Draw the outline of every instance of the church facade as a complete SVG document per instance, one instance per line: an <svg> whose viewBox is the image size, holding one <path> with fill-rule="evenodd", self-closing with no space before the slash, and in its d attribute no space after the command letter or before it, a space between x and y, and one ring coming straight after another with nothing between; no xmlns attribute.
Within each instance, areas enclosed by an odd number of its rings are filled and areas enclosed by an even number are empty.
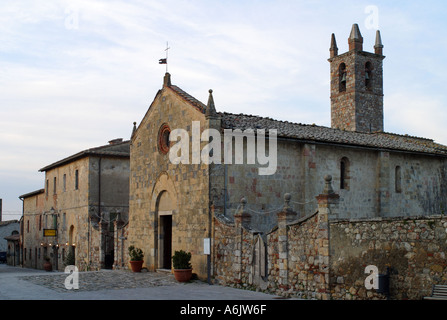
<svg viewBox="0 0 447 320"><path fill-rule="evenodd" d="M373 53L363 51L363 39L357 25L353 25L349 39L349 51L339 55L334 34L330 46L331 127L300 124L251 115L217 112L211 89L206 105L171 83L171 74L166 73L163 84L143 118L132 134L130 152L130 183L128 243L142 249L145 254L145 265L149 270L172 269L171 257L177 249L191 252L194 272L201 278L218 275L223 260L216 253L226 240L219 232L222 221L235 224L242 205L250 222L248 228L260 235L266 245L268 232L278 227L278 214L284 210L284 195L289 194L288 206L292 207L296 220L312 216L318 208L316 197L325 189L325 176L331 176L331 185L338 197L336 210L328 212L327 219L332 220L386 219L390 218L444 215L447 204L447 147L428 139L385 132L383 124L383 45L378 31ZM250 130L265 130L267 149L274 145L269 143L275 139L276 163L273 174L260 175L258 169L266 166L265 162L240 163L225 161L223 151L220 160L209 163L194 160L194 150L206 150L210 146L209 129L222 133L238 130L247 136ZM190 143L188 154L189 163L172 163L172 149L181 137L171 133L180 128ZM243 147L245 161L250 150L246 142ZM211 239L210 255L206 246L205 239ZM267 260L263 268L270 268L272 262ZM194 134L199 134L203 139L193 140ZM233 255L241 252L234 247ZM222 139L221 148L226 149Z"/></svg>

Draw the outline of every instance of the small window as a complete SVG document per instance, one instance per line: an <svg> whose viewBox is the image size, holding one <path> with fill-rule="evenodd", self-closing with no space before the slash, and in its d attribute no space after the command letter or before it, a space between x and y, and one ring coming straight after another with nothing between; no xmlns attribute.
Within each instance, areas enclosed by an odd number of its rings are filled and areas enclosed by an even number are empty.
<svg viewBox="0 0 447 320"><path fill-rule="evenodd" d="M346 87L347 77L346 67L345 63L341 63L339 67L339 92L344 92L346 91Z"/></svg>
<svg viewBox="0 0 447 320"><path fill-rule="evenodd" d="M400 193L402 192L401 177L401 168L400 166L396 166L395 169L395 191L396 193Z"/></svg>
<svg viewBox="0 0 447 320"><path fill-rule="evenodd" d="M66 190L66 174L64 174L63 177L63 192L67 191Z"/></svg>
<svg viewBox="0 0 447 320"><path fill-rule="evenodd" d="M53 195L56 195L57 193L57 179L58 178L54 177L53 182Z"/></svg>
<svg viewBox="0 0 447 320"><path fill-rule="evenodd" d="M79 188L79 171L77 170L75 170L75 190L78 190Z"/></svg>
<svg viewBox="0 0 447 320"><path fill-rule="evenodd" d="M349 166L350 166L348 158L344 157L340 160L340 189L345 190L349 190Z"/></svg>
<svg viewBox="0 0 447 320"><path fill-rule="evenodd" d="M48 178L46 181L46 196L48 196L49 182Z"/></svg>
<svg viewBox="0 0 447 320"><path fill-rule="evenodd" d="M171 131L168 125L167 124L163 124L160 128L159 130L158 137L158 147L161 153L162 152L163 154L167 154L169 150L170 146L170 133Z"/></svg>
<svg viewBox="0 0 447 320"><path fill-rule="evenodd" d="M366 89L370 90L372 87L372 64L369 62L368 61L365 65L365 85Z"/></svg>

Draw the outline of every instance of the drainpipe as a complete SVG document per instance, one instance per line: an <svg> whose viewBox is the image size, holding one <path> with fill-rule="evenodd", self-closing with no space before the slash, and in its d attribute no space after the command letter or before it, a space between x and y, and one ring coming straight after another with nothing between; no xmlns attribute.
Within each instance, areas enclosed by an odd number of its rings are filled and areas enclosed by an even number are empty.
<svg viewBox="0 0 447 320"><path fill-rule="evenodd" d="M20 242L21 242L23 247L23 246L24 240L24 225L23 227L24 221L24 198L20 198L19 196L19 198L22 202L22 219L21 217L22 222L20 225L20 229L19 248L19 253L18 251L19 259L19 265L21 265L23 269L23 248L22 249L21 250ZM17 260L16 259L16 257L14 255L14 260ZM20 237L22 240L23 241L20 241ZM15 265L15 261L14 261L14 265ZM15 252L14 253L15 255Z"/></svg>
<svg viewBox="0 0 447 320"><path fill-rule="evenodd" d="M101 207L101 164L102 158L100 155L98 162L98 214L101 222L102 218ZM104 268L103 262L105 261L105 255L103 258L104 252L104 247L102 229L102 225L100 222L99 226L100 244L100 255L99 260L100 268Z"/></svg>
<svg viewBox="0 0 447 320"><path fill-rule="evenodd" d="M212 215L211 208L212 204L211 193L211 168L212 164L209 164L209 168L208 177L209 183L208 188L209 192L208 211L208 236L210 243L210 251L208 255L207 256L207 282L210 286L212 284L211 281L211 259L212 247L211 243L212 243L211 239L212 231L211 233L212 223Z"/></svg>
<svg viewBox="0 0 447 320"><path fill-rule="evenodd" d="M224 164L224 216L226 216L227 202L227 166L228 165Z"/></svg>

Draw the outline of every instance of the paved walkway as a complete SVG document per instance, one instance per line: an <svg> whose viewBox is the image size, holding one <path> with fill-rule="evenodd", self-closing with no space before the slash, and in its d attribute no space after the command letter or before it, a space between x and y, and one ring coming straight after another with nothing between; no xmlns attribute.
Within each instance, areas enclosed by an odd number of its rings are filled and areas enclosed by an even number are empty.
<svg viewBox="0 0 447 320"><path fill-rule="evenodd" d="M20 300L24 299L31 300L268 300L277 299L278 297L264 293L213 285L197 280L186 283L178 283L171 274L157 273L153 272L133 273L129 271L111 270L105 270L79 273L79 289L66 290L65 281L68 275L62 272L47 272L39 270L8 266L0 263L0 300Z"/></svg>

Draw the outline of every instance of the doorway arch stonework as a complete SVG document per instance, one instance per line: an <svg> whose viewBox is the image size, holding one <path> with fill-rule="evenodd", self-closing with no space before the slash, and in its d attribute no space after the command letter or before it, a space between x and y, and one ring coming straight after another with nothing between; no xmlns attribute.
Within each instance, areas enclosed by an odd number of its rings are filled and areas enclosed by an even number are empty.
<svg viewBox="0 0 447 320"><path fill-rule="evenodd" d="M177 195L175 186L167 173L163 172L158 178L152 191L151 198L151 214L153 221L154 228L153 239L154 247L152 252L153 256L154 266L157 269L171 269L172 243L172 236L175 229L176 214L178 211Z"/></svg>

